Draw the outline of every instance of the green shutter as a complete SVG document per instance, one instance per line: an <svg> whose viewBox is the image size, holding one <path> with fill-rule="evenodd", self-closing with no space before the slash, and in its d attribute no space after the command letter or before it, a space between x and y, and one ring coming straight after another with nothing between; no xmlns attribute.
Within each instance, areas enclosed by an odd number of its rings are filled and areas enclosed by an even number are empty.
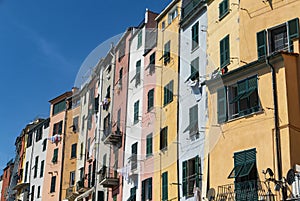
<svg viewBox="0 0 300 201"><path fill-rule="evenodd" d="M225 16L229 11L228 8L229 8L228 4L229 6L229 1L227 0L223 0L219 5L219 18L221 18Z"/></svg>
<svg viewBox="0 0 300 201"><path fill-rule="evenodd" d="M290 51L293 51L293 42L292 40L299 37L299 20L300 19L296 18L295 19L288 21L288 28L290 45Z"/></svg>
<svg viewBox="0 0 300 201"><path fill-rule="evenodd" d="M162 175L162 200L164 201L168 200L168 172L164 172Z"/></svg>
<svg viewBox="0 0 300 201"><path fill-rule="evenodd" d="M217 98L218 103L217 107L218 113L218 123L221 123L226 121L227 119L227 110L226 103L227 105L226 100L226 87L222 88L221 88L217 90Z"/></svg>
<svg viewBox="0 0 300 201"><path fill-rule="evenodd" d="M165 86L164 89L164 105L168 104L167 103L167 86Z"/></svg>
<svg viewBox="0 0 300 201"><path fill-rule="evenodd" d="M257 33L257 50L258 58L260 58L266 56L267 53L266 36L267 33L266 30L264 30L262 31Z"/></svg>
<svg viewBox="0 0 300 201"><path fill-rule="evenodd" d="M168 41L164 46L164 64L166 65L170 60L170 41Z"/></svg>
<svg viewBox="0 0 300 201"><path fill-rule="evenodd" d="M152 200L152 177L148 179L148 199L151 200Z"/></svg>
<svg viewBox="0 0 300 201"><path fill-rule="evenodd" d="M146 156L148 156L152 154L152 134L151 134L147 136L146 145Z"/></svg>
<svg viewBox="0 0 300 201"><path fill-rule="evenodd" d="M183 196L187 196L187 177L186 179L187 175L187 161L184 161L182 164L182 186Z"/></svg>
<svg viewBox="0 0 300 201"><path fill-rule="evenodd" d="M223 68L229 64L230 62L230 54L229 39L229 35L227 35L227 36L223 38L220 42L220 67Z"/></svg>
<svg viewBox="0 0 300 201"><path fill-rule="evenodd" d="M196 180L195 178L196 183L196 187L199 187L199 178L200 172L199 168L200 170L199 165L199 158L198 154L195 158L195 166Z"/></svg>
<svg viewBox="0 0 300 201"><path fill-rule="evenodd" d="M169 102L172 102L173 100L173 96L174 82L172 79L169 84Z"/></svg>
<svg viewBox="0 0 300 201"><path fill-rule="evenodd" d="M134 123L137 123L138 122L139 108L139 101L136 101L134 104Z"/></svg>
<svg viewBox="0 0 300 201"><path fill-rule="evenodd" d="M56 163L58 158L58 148L57 148L55 149L54 149L52 161L54 163Z"/></svg>
<svg viewBox="0 0 300 201"><path fill-rule="evenodd" d="M191 64L191 75L193 75L197 72L199 71L199 57L198 57L192 61Z"/></svg>
<svg viewBox="0 0 300 201"><path fill-rule="evenodd" d="M243 94L247 92L247 84L246 80L242 80L244 81L238 82L237 87L238 96L239 95Z"/></svg>
<svg viewBox="0 0 300 201"><path fill-rule="evenodd" d="M145 184L146 180L143 180L142 183L142 187L141 200L144 201L146 200L145 191L146 185Z"/></svg>
<svg viewBox="0 0 300 201"><path fill-rule="evenodd" d="M257 88L257 76L255 76L248 79L248 91L252 90Z"/></svg>
<svg viewBox="0 0 300 201"><path fill-rule="evenodd" d="M192 31L192 50L196 48L197 47L198 47L199 40L198 37L199 33L198 35L199 25L199 23L197 22L194 26L193 24Z"/></svg>

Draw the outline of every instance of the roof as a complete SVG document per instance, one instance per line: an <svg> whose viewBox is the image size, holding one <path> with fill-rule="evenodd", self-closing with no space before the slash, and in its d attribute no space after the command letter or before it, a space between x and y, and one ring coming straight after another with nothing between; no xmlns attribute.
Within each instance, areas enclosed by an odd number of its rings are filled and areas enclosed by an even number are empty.
<svg viewBox="0 0 300 201"><path fill-rule="evenodd" d="M68 91L50 100L49 102L52 104L56 103L70 96L72 96L72 92L70 91Z"/></svg>
<svg viewBox="0 0 300 201"><path fill-rule="evenodd" d="M162 17L164 17L166 14L168 12L172 9L174 5L175 5L180 1L178 0L174 0L159 14L155 19L156 21L160 21Z"/></svg>

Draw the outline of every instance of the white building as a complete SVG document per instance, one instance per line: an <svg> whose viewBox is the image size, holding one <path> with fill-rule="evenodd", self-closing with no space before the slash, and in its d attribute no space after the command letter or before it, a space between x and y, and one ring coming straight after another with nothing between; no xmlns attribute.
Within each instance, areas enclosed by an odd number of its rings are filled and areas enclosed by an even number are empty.
<svg viewBox="0 0 300 201"><path fill-rule="evenodd" d="M49 133L49 128L50 118L41 121L29 130L27 138L26 149L25 162L23 178L23 183L29 183L29 200L36 201L41 200L41 198L43 187L44 177L46 173L44 172L46 163L46 156L48 140L47 138ZM22 200L28 200L25 195Z"/></svg>
<svg viewBox="0 0 300 201"><path fill-rule="evenodd" d="M179 158L179 172L180 194L180 200L194 200L194 195L197 187L200 195L202 183L201 175L203 168L205 129L207 117L206 108L207 95L205 91L206 65L206 28L207 24L206 5L202 0L182 0L182 13L180 25L180 71L179 106L179 144L178 148Z"/></svg>

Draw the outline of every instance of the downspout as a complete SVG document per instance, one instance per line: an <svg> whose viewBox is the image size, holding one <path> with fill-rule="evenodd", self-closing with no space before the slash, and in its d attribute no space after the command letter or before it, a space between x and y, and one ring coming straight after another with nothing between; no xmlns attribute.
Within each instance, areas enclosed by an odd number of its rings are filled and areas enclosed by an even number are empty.
<svg viewBox="0 0 300 201"><path fill-rule="evenodd" d="M177 146L177 184L178 196L178 200L180 200L180 177L179 179L180 175L179 172L180 168L179 159L179 147L180 149L179 142L179 100L180 82L180 59L181 37L181 31L180 26L179 24L178 33L178 69L177 90L177 144L176 142Z"/></svg>
<svg viewBox="0 0 300 201"><path fill-rule="evenodd" d="M64 126L63 140L62 151L62 156L61 171L60 185L59 196L59 200L61 200L62 193L62 189L63 177L64 179L63 174L64 159L65 149L65 143L66 135L67 119L67 115L68 107L66 107L65 111ZM68 100L66 99L65 99L66 101Z"/></svg>
<svg viewBox="0 0 300 201"><path fill-rule="evenodd" d="M266 64L270 66L272 75L272 88L274 104L274 116L275 134L276 152L277 166L278 180L281 181L282 179L282 160L281 151L280 132L279 123L278 104L277 84L277 81L275 69L275 68L270 62L270 57L267 57L266 60ZM286 197L286 192L285 187L283 187L281 188L282 194L282 200L285 201L287 196Z"/></svg>

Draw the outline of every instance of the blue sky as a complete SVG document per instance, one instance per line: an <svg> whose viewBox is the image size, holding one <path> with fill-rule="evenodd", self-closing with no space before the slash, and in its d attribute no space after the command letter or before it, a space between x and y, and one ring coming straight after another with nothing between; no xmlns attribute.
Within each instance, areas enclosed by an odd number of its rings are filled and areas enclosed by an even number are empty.
<svg viewBox="0 0 300 201"><path fill-rule="evenodd" d="M80 0L25 1L9 0L0 0L0 90L1 94L0 103L1 107L0 114L0 174L8 161L14 157L15 149L14 145L15 139L26 125L37 117L49 117L49 100L66 91L71 89L81 65L91 51L104 41L123 32L129 26L136 26L143 20L146 7L155 12L159 12L171 1L147 0L133 0L125 1L117 0L113 1L95 0L84 1Z"/></svg>

